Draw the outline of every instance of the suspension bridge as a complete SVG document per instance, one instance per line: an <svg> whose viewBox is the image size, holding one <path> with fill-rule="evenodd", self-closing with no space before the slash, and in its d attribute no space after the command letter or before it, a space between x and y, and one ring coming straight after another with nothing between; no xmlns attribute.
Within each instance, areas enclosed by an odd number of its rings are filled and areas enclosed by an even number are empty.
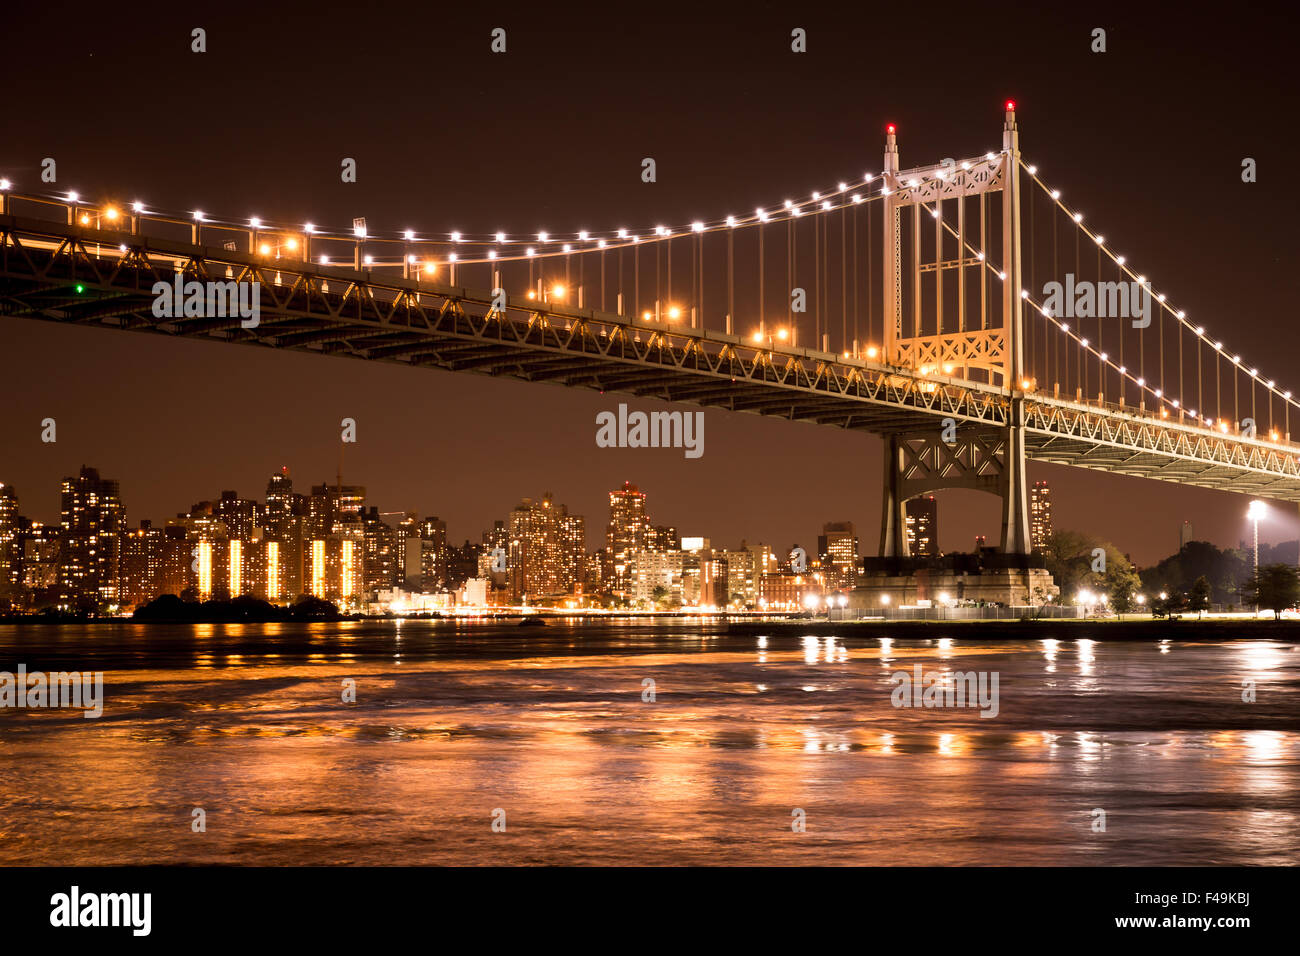
<svg viewBox="0 0 1300 956"><path fill-rule="evenodd" d="M1002 552L1029 554L1026 458L1300 503L1300 449L1289 440L1292 395L1180 309L1021 156L1015 106L1007 102L999 149L903 169L896 127L888 126L882 166L805 195L707 221L576 233L371 233L361 218L348 230L154 209L133 198L88 200L75 193L23 192L0 180L0 315L156 333L560 384L866 431L886 440L881 556L907 556L903 503L915 495L943 488L974 488L1002 496ZM259 282L258 321L206 307L158 310L160 284L174 286Z"/></svg>

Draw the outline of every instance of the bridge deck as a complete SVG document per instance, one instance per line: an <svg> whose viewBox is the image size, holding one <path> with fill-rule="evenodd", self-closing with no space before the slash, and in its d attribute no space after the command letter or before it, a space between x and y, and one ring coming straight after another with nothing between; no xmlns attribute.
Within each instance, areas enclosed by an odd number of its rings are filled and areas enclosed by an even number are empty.
<svg viewBox="0 0 1300 956"><path fill-rule="evenodd" d="M685 328L512 296L494 302L493 293L287 259L270 260L220 248L0 215L0 316L98 326L520 379L786 418L878 434L938 430L949 416L962 426L1003 427L1011 416L1012 393L999 387L808 350L755 344L725 333ZM1135 408L1097 407L1030 393L1025 396L1027 454L1033 459L1300 502L1300 448L1151 416ZM239 317L155 317L154 283L172 283L179 269L186 281L260 281L262 314L257 328L242 328Z"/></svg>

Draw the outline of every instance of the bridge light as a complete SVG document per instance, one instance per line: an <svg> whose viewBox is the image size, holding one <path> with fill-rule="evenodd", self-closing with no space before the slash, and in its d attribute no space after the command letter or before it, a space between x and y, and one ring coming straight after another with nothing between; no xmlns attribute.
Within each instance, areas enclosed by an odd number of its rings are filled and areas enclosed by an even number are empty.
<svg viewBox="0 0 1300 956"><path fill-rule="evenodd" d="M623 239L628 238L628 231L624 228L620 228L617 232L618 238Z"/></svg>
<svg viewBox="0 0 1300 956"><path fill-rule="evenodd" d="M1006 277L1006 271L1002 271L998 273L999 280L1005 281Z"/></svg>
<svg viewBox="0 0 1300 956"><path fill-rule="evenodd" d="M137 201L132 204L133 213L134 212L138 214L144 212L144 206L142 202Z"/></svg>
<svg viewBox="0 0 1300 956"><path fill-rule="evenodd" d="M669 306L667 310L667 317L671 320L675 320L681 317L681 309L676 306Z"/></svg>
<svg viewBox="0 0 1300 956"><path fill-rule="evenodd" d="M497 251L494 249L489 250L487 255L489 259L497 259Z"/></svg>
<svg viewBox="0 0 1300 956"><path fill-rule="evenodd" d="M801 209L796 207L790 211L793 217L801 217L803 213Z"/></svg>
<svg viewBox="0 0 1300 956"><path fill-rule="evenodd" d="M406 229L403 234L404 240L409 241L413 241L415 238L414 230Z"/></svg>
<svg viewBox="0 0 1300 956"><path fill-rule="evenodd" d="M115 207L110 206L106 208L104 215L110 221L115 221L118 217L119 213Z"/></svg>
<svg viewBox="0 0 1300 956"><path fill-rule="evenodd" d="M1239 364L1240 362L1240 357L1241 356L1237 355L1232 357L1232 361L1234 365Z"/></svg>
<svg viewBox="0 0 1300 956"><path fill-rule="evenodd" d="M603 239L597 241L597 245L599 249L605 249L607 245L606 241Z"/></svg>
<svg viewBox="0 0 1300 956"><path fill-rule="evenodd" d="M944 374L950 374L954 371L954 366L950 363L945 363L943 366L943 370Z"/></svg>
<svg viewBox="0 0 1300 956"><path fill-rule="evenodd" d="M549 233L544 231L538 233L538 240L543 243L549 242Z"/></svg>
<svg viewBox="0 0 1300 956"><path fill-rule="evenodd" d="M753 341L757 342L761 342L763 338L763 335L761 331L753 333ZM649 313L647 311L646 316L649 317Z"/></svg>
<svg viewBox="0 0 1300 956"><path fill-rule="evenodd" d="M455 253L450 253L447 258L449 262L453 263L458 260L458 255Z"/></svg>
<svg viewBox="0 0 1300 956"><path fill-rule="evenodd" d="M736 225L736 221L734 217L730 215L726 217L726 225L731 228L734 228Z"/></svg>
<svg viewBox="0 0 1300 956"><path fill-rule="evenodd" d="M832 204L828 201L823 201L820 207L824 210L828 210L832 209ZM935 214L937 218L937 211Z"/></svg>
<svg viewBox="0 0 1300 956"><path fill-rule="evenodd" d="M1088 347L1089 341L1086 337L1080 340L1080 345L1085 348Z"/></svg>
<svg viewBox="0 0 1300 956"><path fill-rule="evenodd" d="M1068 322L1062 322L1060 326L1061 331L1068 333L1070 327Z"/></svg>
<svg viewBox="0 0 1300 956"><path fill-rule="evenodd" d="M1179 400L1172 400L1172 405L1175 409L1179 407L1181 405L1180 404Z"/></svg>
<svg viewBox="0 0 1300 956"><path fill-rule="evenodd" d="M0 178L0 191L4 191L10 189L11 183L7 178Z"/></svg>
<svg viewBox="0 0 1300 956"><path fill-rule="evenodd" d="M1097 235L1093 238L1097 245L1102 245L1104 242L1104 235Z"/></svg>
<svg viewBox="0 0 1300 956"><path fill-rule="evenodd" d="M77 283L74 288L77 295L80 295L84 293L86 289L85 285L81 283Z"/></svg>
<svg viewBox="0 0 1300 956"><path fill-rule="evenodd" d="M790 199L786 199L783 204L785 209L790 209L793 207L793 203Z"/></svg>
<svg viewBox="0 0 1300 956"><path fill-rule="evenodd" d="M296 251L298 244L297 239L292 237L286 240L286 247L291 251Z"/></svg>
<svg viewBox="0 0 1300 956"><path fill-rule="evenodd" d="M1257 373L1257 369L1251 369L1249 370L1249 374L1252 378L1256 377Z"/></svg>
<svg viewBox="0 0 1300 956"><path fill-rule="evenodd" d="M1025 379L1021 381L1021 387L1022 391L1028 391L1032 388L1032 383L1029 379Z"/></svg>
<svg viewBox="0 0 1300 956"><path fill-rule="evenodd" d="M81 225L89 225L89 218L88 214L83 214L80 219Z"/></svg>
<svg viewBox="0 0 1300 956"><path fill-rule="evenodd" d="M373 265L373 255L365 255L362 262L366 265Z"/></svg>
<svg viewBox="0 0 1300 956"><path fill-rule="evenodd" d="M1073 218L1076 223L1081 223L1083 217L1083 213L1075 213Z"/></svg>
<svg viewBox="0 0 1300 956"><path fill-rule="evenodd" d="M1028 291L1024 289L1020 289L1020 297L1023 299L1028 299L1029 295Z"/></svg>
<svg viewBox="0 0 1300 956"><path fill-rule="evenodd" d="M562 251L567 254L571 252L571 244L565 243L562 247Z"/></svg>
<svg viewBox="0 0 1300 956"><path fill-rule="evenodd" d="M814 201L821 199L821 195L819 191L815 191L811 194Z"/></svg>
<svg viewBox="0 0 1300 956"><path fill-rule="evenodd" d="M495 235L495 241L499 243L504 243L507 241L505 232L498 231Z"/></svg>
<svg viewBox="0 0 1300 956"><path fill-rule="evenodd" d="M461 234L459 231L455 231L450 234L451 240L454 243L459 243L461 240Z"/></svg>
<svg viewBox="0 0 1300 956"><path fill-rule="evenodd" d="M1195 328L1195 333L1199 336L1203 336L1205 330L1203 326L1199 326ZM1182 313L1179 313L1179 318L1182 318Z"/></svg>
<svg viewBox="0 0 1300 956"><path fill-rule="evenodd" d="M995 158L995 154L990 151L985 154L986 160L991 161Z"/></svg>
<svg viewBox="0 0 1300 956"><path fill-rule="evenodd" d="M1141 387L1145 387L1145 380L1143 377L1139 377L1135 382Z"/></svg>
<svg viewBox="0 0 1300 956"><path fill-rule="evenodd" d="M1122 255L1116 257L1116 261L1118 265L1123 266L1126 260L1126 257Z"/></svg>
<svg viewBox="0 0 1300 956"><path fill-rule="evenodd" d="M194 211L192 215L194 220L200 222L204 221L204 215L202 211Z"/></svg>
<svg viewBox="0 0 1300 956"><path fill-rule="evenodd" d="M1157 397L1162 397L1162 389L1158 388L1155 389L1153 394Z"/></svg>
<svg viewBox="0 0 1300 956"><path fill-rule="evenodd" d="M528 247L526 250L526 256L531 257L535 255L535 249L532 247Z"/></svg>
<svg viewBox="0 0 1300 956"><path fill-rule="evenodd" d="M259 217L250 217L250 226L255 229L259 229L261 226L261 221Z"/></svg>
<svg viewBox="0 0 1300 956"><path fill-rule="evenodd" d="M1059 200L1061 194L1059 190L1052 190L1050 195L1053 200Z"/></svg>
<svg viewBox="0 0 1300 956"><path fill-rule="evenodd" d="M1164 303L1166 298L1165 294L1162 293L1157 295L1157 299L1160 303Z"/></svg>
<svg viewBox="0 0 1300 956"><path fill-rule="evenodd" d="M698 233L702 233L704 230L704 223L700 221L693 222L691 227L694 232Z"/></svg>
<svg viewBox="0 0 1300 956"><path fill-rule="evenodd" d="M1100 361L1108 361L1108 353L1103 352L1099 354Z"/></svg>
<svg viewBox="0 0 1300 956"><path fill-rule="evenodd" d="M1139 285L1145 286L1147 283L1146 277L1144 275L1140 275L1137 279Z"/></svg>
<svg viewBox="0 0 1300 956"><path fill-rule="evenodd" d="M413 264L417 263L417 256L414 254L408 254L407 260L409 264Z"/></svg>
<svg viewBox="0 0 1300 956"><path fill-rule="evenodd" d="M851 195L851 200L855 203L860 203L863 201L863 197L859 193L855 193Z"/></svg>
<svg viewBox="0 0 1300 956"><path fill-rule="evenodd" d="M1214 348L1217 350L1222 350L1223 342L1214 342Z"/></svg>
<svg viewBox="0 0 1300 956"><path fill-rule="evenodd" d="M327 255L321 255L318 262L322 265L329 265L329 259Z"/></svg>
<svg viewBox="0 0 1300 956"><path fill-rule="evenodd" d="M313 223L308 222L304 224L304 232L308 234L314 233L315 227Z"/></svg>
<svg viewBox="0 0 1300 956"><path fill-rule="evenodd" d="M873 359L877 358L878 351L876 347L870 345L866 352L868 358Z"/></svg>
<svg viewBox="0 0 1300 956"><path fill-rule="evenodd" d="M939 216L939 210L935 209L930 210L932 218L938 219Z"/></svg>
<svg viewBox="0 0 1300 956"><path fill-rule="evenodd" d="M788 337L788 331L784 328L782 328L777 331L777 338L783 341Z"/></svg>
<svg viewBox="0 0 1300 956"><path fill-rule="evenodd" d="M888 196L892 194L892 192L888 187L883 187L881 191L881 196Z"/></svg>
<svg viewBox="0 0 1300 956"><path fill-rule="evenodd" d="M271 251L271 248L269 244L263 243L259 248L260 254L264 255L269 255Z"/></svg>
<svg viewBox="0 0 1300 956"><path fill-rule="evenodd" d="M589 233L584 230L579 232L578 236L579 240L585 242L589 240Z"/></svg>
<svg viewBox="0 0 1300 956"><path fill-rule="evenodd" d="M838 182L838 191L843 192L848 189L848 185L843 182Z"/></svg>
<svg viewBox="0 0 1300 956"><path fill-rule="evenodd" d="M1286 399L1290 399L1293 393L1289 390L1283 393L1283 397Z"/></svg>
<svg viewBox="0 0 1300 956"><path fill-rule="evenodd" d="M75 191L70 191L67 198L69 202L76 203L79 201L79 194Z"/></svg>
<svg viewBox="0 0 1300 956"><path fill-rule="evenodd" d="M982 262L984 259L984 252L979 250L976 254L977 260Z"/></svg>
<svg viewBox="0 0 1300 956"><path fill-rule="evenodd" d="M1126 366L1120 366L1117 371L1121 374L1126 374L1127 370Z"/></svg>
<svg viewBox="0 0 1300 956"><path fill-rule="evenodd" d="M1037 171L1037 167L1034 165L1027 166L1027 170L1031 175L1035 175Z"/></svg>
<svg viewBox="0 0 1300 956"><path fill-rule="evenodd" d="M564 284L555 284L551 290L551 295L556 298L564 298L566 291Z"/></svg>

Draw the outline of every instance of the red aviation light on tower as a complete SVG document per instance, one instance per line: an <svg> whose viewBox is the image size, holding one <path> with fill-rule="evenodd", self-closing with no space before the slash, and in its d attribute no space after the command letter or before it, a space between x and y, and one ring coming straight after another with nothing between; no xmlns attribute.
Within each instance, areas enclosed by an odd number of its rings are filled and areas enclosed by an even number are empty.
<svg viewBox="0 0 1300 956"><path fill-rule="evenodd" d="M1016 104L1014 100L1008 99L1005 103L1005 110L1008 112L1014 112L1016 108Z"/></svg>
<svg viewBox="0 0 1300 956"><path fill-rule="evenodd" d="M886 129L887 135L894 135L896 132L896 125L892 123L888 123Z"/></svg>

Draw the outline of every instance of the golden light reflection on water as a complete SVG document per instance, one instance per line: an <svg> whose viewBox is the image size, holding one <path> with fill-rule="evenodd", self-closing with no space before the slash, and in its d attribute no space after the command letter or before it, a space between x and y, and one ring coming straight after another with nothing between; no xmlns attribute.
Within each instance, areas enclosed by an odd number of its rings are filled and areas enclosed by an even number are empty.
<svg viewBox="0 0 1300 956"><path fill-rule="evenodd" d="M93 850L109 862L223 861L232 862L888 862L882 832L909 850L904 863L1050 863L1293 862L1300 857L1300 774L1296 691L1300 654L1276 642L1179 646L1171 658L1149 643L914 641L817 637L687 641L685 646L583 653L581 642L554 654L420 656L428 633L408 623L397 663L396 637L375 647L362 628L294 630L308 648L294 656L222 646L234 632L195 629L195 651L185 668L123 668L108 675L109 721L83 728L61 714L0 715L0 766L9 785L0 803L1 861L74 859ZM956 670L1000 671L1000 716L982 720L976 710L897 708L890 703L889 673L916 665L951 680ZM200 845L174 833L162 815L179 801L219 807L224 822ZM1078 816L1095 805L1142 821L1143 831L1100 846ZM808 809L811 834L835 834L816 851L788 839L791 807ZM483 822L494 806L508 809L511 838L490 842ZM357 704L341 704L338 683L347 676L358 681ZM1243 677L1259 681L1259 705L1238 699ZM641 697L646 677L656 680L654 701Z"/></svg>

